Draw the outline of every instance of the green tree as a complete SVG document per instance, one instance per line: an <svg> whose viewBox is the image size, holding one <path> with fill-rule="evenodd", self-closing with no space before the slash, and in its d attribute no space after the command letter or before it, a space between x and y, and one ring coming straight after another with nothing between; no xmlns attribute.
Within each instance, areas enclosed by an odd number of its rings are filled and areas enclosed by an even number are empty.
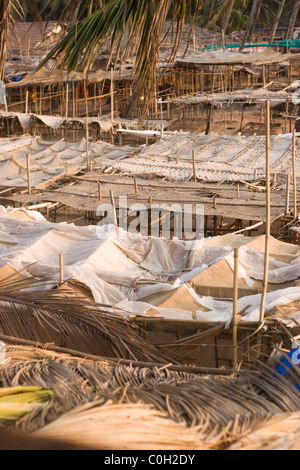
<svg viewBox="0 0 300 470"><path fill-rule="evenodd" d="M183 27L186 17L193 14L194 19L197 15L202 0L108 0L101 8L96 1L88 2L80 0L66 0L62 15L66 18L71 19L77 9L78 17L66 36L50 53L41 64L41 66L51 59L56 58L70 71L77 70L80 63L87 73L97 55L100 47L106 39L111 38L111 50L116 62L119 57L122 42L127 34L126 44L128 48L132 44L132 40L139 36L139 43L135 62L136 86L126 115L130 117L139 103L142 109L142 116L145 116L155 88L155 74L158 57L160 41L167 18L171 12L172 21L177 24L177 32L170 58L170 62L176 54L181 37ZM59 1L54 1L53 8L57 7ZM144 100L139 99L143 96Z"/></svg>

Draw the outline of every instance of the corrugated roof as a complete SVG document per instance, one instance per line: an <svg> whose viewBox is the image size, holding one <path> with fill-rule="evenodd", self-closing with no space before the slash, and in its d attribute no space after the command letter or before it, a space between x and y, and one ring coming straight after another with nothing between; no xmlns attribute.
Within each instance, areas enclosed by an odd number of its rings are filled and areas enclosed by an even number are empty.
<svg viewBox="0 0 300 470"><path fill-rule="evenodd" d="M15 23L9 32L8 39L8 52L20 51L24 52L31 51L43 40L45 36L53 30L56 25L57 27L57 22L52 21L48 22L21 22Z"/></svg>

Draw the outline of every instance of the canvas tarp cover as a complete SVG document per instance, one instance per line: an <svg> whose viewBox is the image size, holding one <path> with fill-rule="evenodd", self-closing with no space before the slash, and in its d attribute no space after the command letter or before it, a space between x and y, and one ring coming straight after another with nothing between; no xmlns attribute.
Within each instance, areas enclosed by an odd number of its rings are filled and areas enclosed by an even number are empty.
<svg viewBox="0 0 300 470"><path fill-rule="evenodd" d="M56 287L60 279L59 264L59 253L64 254L64 280L80 283L89 289L95 302L116 308L125 315L141 315L160 316L178 319L220 321L229 324L232 318L232 296L228 295L227 300L218 296L218 290L229 289L230 281L222 273L223 269L233 277L233 248L240 247L239 280L248 295L242 295L238 302L238 311L242 319L259 321L261 294L256 292L263 277L264 251L264 237L252 238L231 235L211 239L185 242L177 239L149 238L136 234L128 234L119 229L118 236L114 227L98 227L94 226L80 227L65 223L55 224L46 221L39 213L0 208L0 280L16 272L22 278L46 279L48 289ZM270 258L270 284L272 288L267 295L266 311L300 301L300 291L298 281L300 277L300 252L298 247L272 239ZM214 296L200 294L208 288L215 287Z"/></svg>
<svg viewBox="0 0 300 470"><path fill-rule="evenodd" d="M86 140L82 138L81 142L69 143L64 140L53 142L46 142L38 138L26 137L22 137L18 139L0 139L0 187L28 187L27 156L29 153L30 159L30 180L32 188L44 188L51 183L67 175L73 175L87 167L87 149ZM128 146L122 147L118 147L102 142L89 143L89 160L97 164L104 158L110 157L112 160L123 157L137 149Z"/></svg>

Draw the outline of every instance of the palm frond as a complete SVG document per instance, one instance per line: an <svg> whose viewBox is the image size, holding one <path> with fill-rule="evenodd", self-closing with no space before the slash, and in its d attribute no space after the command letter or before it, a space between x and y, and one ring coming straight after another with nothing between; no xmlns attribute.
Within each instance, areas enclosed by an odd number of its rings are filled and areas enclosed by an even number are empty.
<svg viewBox="0 0 300 470"><path fill-rule="evenodd" d="M10 424L20 419L26 415L35 411L40 413L45 403L49 402L54 396L54 394L51 390L40 387L25 387L19 386L17 387L0 388L0 422L5 424L10 423Z"/></svg>
<svg viewBox="0 0 300 470"><path fill-rule="evenodd" d="M0 329L4 335L42 343L50 343L89 354L115 358L127 358L165 363L172 361L165 351L159 350L140 336L141 330L119 313L113 313L110 306L96 304L75 292L71 293L69 287L50 290L42 289L47 280L23 279L16 279L16 274L0 282Z"/></svg>
<svg viewBox="0 0 300 470"><path fill-rule="evenodd" d="M65 440L73 415L86 420L86 410L91 419L99 423L98 418L110 410L118 416L118 410L113 407L118 405L130 406L132 410L137 410L139 405L150 407L163 415L165 419L179 425L178 432L182 432L184 427L188 427L196 440L198 432L199 445L206 445L218 449L228 446L244 435L273 417L288 413L295 413L299 411L299 392L294 385L294 381L300 384L300 377L297 365L291 364L292 382L284 377L276 377L275 369L277 365L265 365L251 371L238 372L227 377L219 377L173 372L166 368L146 368L106 364L96 361L75 358L35 348L26 348L7 345L7 357L10 361L5 365L0 366L0 387L16 387L20 386L48 388L54 391L54 398L44 406L42 415L34 410L17 421L14 428L28 433L40 429L43 435L43 428L52 422L52 426L44 431L57 429ZM116 439L120 443L124 436L122 428L115 428ZM62 416L61 422L55 420ZM102 408L105 404L109 409ZM84 405L83 409L76 408Z"/></svg>
<svg viewBox="0 0 300 470"><path fill-rule="evenodd" d="M146 97L143 103L143 117L146 112L153 94L155 79L155 73L159 50L160 42L167 16L172 5L173 9L173 22L177 24L177 33L169 60L173 58L178 48L185 19L187 12L187 8L192 0L175 0L171 3L167 0L110 0L105 3L105 8L99 8L84 18L80 18L71 28L68 34L53 49L41 63L40 67L44 66L50 59L56 58L62 66L66 66L69 72L76 70L81 63L87 72L95 59L100 47L106 39L111 38L111 52L116 51L126 32L135 31L135 37L139 37L139 44L135 61L136 88L131 105L128 111L129 114L139 101L142 94ZM82 5L77 0L72 7L69 1L67 11L69 15L74 12L75 4ZM195 1L195 19L200 5L200 0ZM128 41L126 48L130 47L132 42Z"/></svg>

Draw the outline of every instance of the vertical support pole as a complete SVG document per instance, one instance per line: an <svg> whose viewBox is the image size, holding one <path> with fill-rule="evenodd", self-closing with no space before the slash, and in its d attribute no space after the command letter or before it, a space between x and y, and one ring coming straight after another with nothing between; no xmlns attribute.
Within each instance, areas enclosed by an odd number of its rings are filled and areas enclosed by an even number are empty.
<svg viewBox="0 0 300 470"><path fill-rule="evenodd" d="M287 125L288 121L289 105L289 100L286 101L286 105L285 114L286 112L285 122L284 129L284 133L287 133Z"/></svg>
<svg viewBox="0 0 300 470"><path fill-rule="evenodd" d="M264 275L263 288L261 303L260 314L260 323L263 323L265 316L265 307L267 291L268 286L269 256L270 233L271 215L271 207L270 174L270 101L267 101L266 104L266 223L265 246Z"/></svg>
<svg viewBox="0 0 300 470"><path fill-rule="evenodd" d="M41 85L39 88L39 112L41 116L42 114L42 107L43 89Z"/></svg>
<svg viewBox="0 0 300 470"><path fill-rule="evenodd" d="M98 183L98 195L99 201L102 201L102 187L101 183Z"/></svg>
<svg viewBox="0 0 300 470"><path fill-rule="evenodd" d="M285 210L286 214L289 214L290 210L290 176L289 172L286 176L286 208Z"/></svg>
<svg viewBox="0 0 300 470"><path fill-rule="evenodd" d="M196 153L194 149L193 152L193 172L194 182L197 182L196 164Z"/></svg>
<svg viewBox="0 0 300 470"><path fill-rule="evenodd" d="M292 160L293 164L293 186L294 204L294 217L296 220L297 216L297 189L296 170L296 129L294 129L293 132L293 148L292 152L293 156Z"/></svg>
<svg viewBox="0 0 300 470"><path fill-rule="evenodd" d="M85 96L86 114L86 149L87 167L88 172L90 168L89 153L89 125L88 121L89 115L88 102L87 93L88 89L87 78L86 79L84 82L84 92Z"/></svg>
<svg viewBox="0 0 300 470"><path fill-rule="evenodd" d="M110 190L110 194L111 202L113 208L114 224L117 229L118 226L117 217L115 204L114 195L112 190Z"/></svg>
<svg viewBox="0 0 300 470"><path fill-rule="evenodd" d="M239 131L241 132L243 127L244 117L244 112L245 108L243 104L242 108L241 117L240 127Z"/></svg>
<svg viewBox="0 0 300 470"><path fill-rule="evenodd" d="M28 114L29 112L29 92L27 88L26 93L26 98L25 109L25 113Z"/></svg>
<svg viewBox="0 0 300 470"><path fill-rule="evenodd" d="M135 194L138 194L138 185L136 177L134 180L135 190Z"/></svg>
<svg viewBox="0 0 300 470"><path fill-rule="evenodd" d="M61 254L59 254L59 258L60 272L60 284L61 286L64 282L64 256L61 252Z"/></svg>
<svg viewBox="0 0 300 470"><path fill-rule="evenodd" d="M234 276L233 309L233 323L232 327L233 341L233 368L236 369L238 361L238 321L237 314L238 292L238 278L239 256L239 250L237 247L234 251Z"/></svg>
<svg viewBox="0 0 300 470"><path fill-rule="evenodd" d="M215 81L215 66L213 65L212 80L211 87L211 91L212 95L214 93Z"/></svg>
<svg viewBox="0 0 300 470"><path fill-rule="evenodd" d="M69 83L67 83L66 88L66 104L65 117L67 120L68 116L69 100Z"/></svg>
<svg viewBox="0 0 300 470"><path fill-rule="evenodd" d="M76 95L76 83L75 80L72 84L72 115L74 119L76 116L76 97L75 99Z"/></svg>
<svg viewBox="0 0 300 470"><path fill-rule="evenodd" d="M28 187L28 194L31 195L32 193L31 189L31 185L30 168L30 156L28 153L26 157L27 159L27 171Z"/></svg>
<svg viewBox="0 0 300 470"><path fill-rule="evenodd" d="M165 137L164 136L164 125L162 121L161 123L161 138Z"/></svg>
<svg viewBox="0 0 300 470"><path fill-rule="evenodd" d="M111 70L111 123L113 127L114 113L114 71L112 67Z"/></svg>

